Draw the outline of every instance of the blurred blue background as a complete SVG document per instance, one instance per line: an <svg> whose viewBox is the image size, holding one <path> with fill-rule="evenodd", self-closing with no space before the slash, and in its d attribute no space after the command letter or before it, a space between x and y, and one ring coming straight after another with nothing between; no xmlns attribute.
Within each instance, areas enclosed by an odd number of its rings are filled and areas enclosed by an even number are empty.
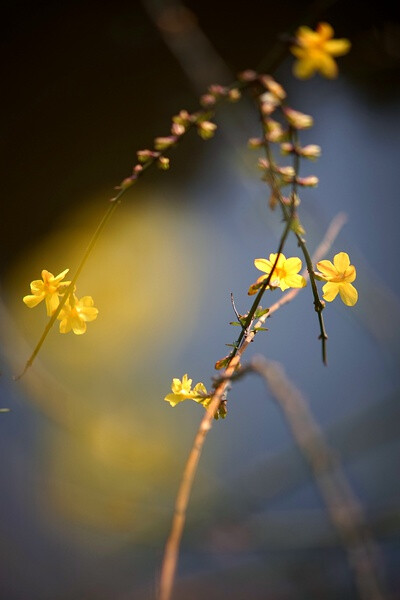
<svg viewBox="0 0 400 600"><path fill-rule="evenodd" d="M314 116L315 126L301 139L322 145L322 157L314 164L302 166L302 174L317 173L319 187L303 192L300 213L313 252L333 217L343 211L349 216L328 257L346 251L357 268L358 303L352 310L336 300L324 311L328 335L328 367L322 366L317 322L309 286L268 320L268 332L259 335L247 355L260 354L283 365L290 380L302 391L359 500L382 557L382 572L390 598L400 598L399 563L399 280L397 273L399 206L398 200L400 23L387 2L368 10L362 2L276 3L186 2L116 2L99 5L86 0L76 3L7 3L3 27L2 167L3 199L1 275L1 406L12 410L1 415L0 598L7 600L86 600L154 598L161 561L181 472L203 412L189 401L173 409L164 400L173 378L185 374L210 386L214 365L238 331L232 328L231 291L242 313L249 307L247 288L258 276L252 260L275 251L283 227L278 213L267 209L268 191L257 168L257 152L247 150L247 138L259 135L258 121L250 100L223 107L217 114L218 134L207 143L192 134L172 153L170 173L152 172L128 193L91 256L78 282L79 295L91 294L101 312L84 337L59 335L55 327L30 371L17 383L12 377L20 372L47 322L42 306L28 311L21 300L44 267L54 273L75 268L118 182L130 173L138 149L149 147L155 136L168 134L171 116L183 108L195 110L199 93L210 83L229 83L240 69L256 67L272 50L277 35L305 22L330 21L338 36L352 39L352 52L339 61L340 77L333 82L317 77L302 83L291 76L292 57L286 57L274 74L288 92L290 105ZM262 381L253 375L235 384L229 395L227 420L216 422L207 440L194 487L180 561L175 598L357 599L352 573L308 467L295 445L285 420ZM286 257L299 254L293 238L286 244Z"/></svg>

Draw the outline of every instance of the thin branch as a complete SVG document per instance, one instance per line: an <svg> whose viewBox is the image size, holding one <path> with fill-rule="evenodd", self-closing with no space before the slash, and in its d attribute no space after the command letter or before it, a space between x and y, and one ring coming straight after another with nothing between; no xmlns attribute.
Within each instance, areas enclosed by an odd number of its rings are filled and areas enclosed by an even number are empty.
<svg viewBox="0 0 400 600"><path fill-rule="evenodd" d="M161 569L159 595L159 600L170 600L176 572L180 545L186 520L187 509L198 464L207 434L211 428L214 417L225 394L229 383L239 364L242 355L257 333L252 331L248 333L224 372L222 381L218 384L212 396L205 414L200 424L187 460L177 494L171 528L165 547ZM345 221L345 217L341 213L332 222L325 235L313 258L315 262L321 259L334 241ZM266 314L258 322L265 320ZM275 305L274 312L280 307ZM290 299L295 298L294 294ZM289 302L289 297L285 302Z"/></svg>
<svg viewBox="0 0 400 600"><path fill-rule="evenodd" d="M297 231L293 231L296 237L303 254L307 267L314 300L314 308L317 313L320 331L319 339L321 340L322 350L322 359L324 364L327 365L326 342L328 338L326 331L322 313L324 305L320 299L314 275L313 264L304 239ZM270 182L275 196L278 200L281 208L284 220L288 223L288 219L293 219L293 213L289 210L285 203L273 169L271 167L270 172ZM265 136L264 146L268 163L272 166L274 161L270 144ZM258 98L258 106L261 123L263 123L263 116L260 101ZM297 154L294 155L294 164L298 171L299 159ZM295 172L293 186L297 186L297 172ZM293 142L293 130L291 130L292 140ZM295 201L292 197L292 203ZM292 187L292 194L294 193Z"/></svg>

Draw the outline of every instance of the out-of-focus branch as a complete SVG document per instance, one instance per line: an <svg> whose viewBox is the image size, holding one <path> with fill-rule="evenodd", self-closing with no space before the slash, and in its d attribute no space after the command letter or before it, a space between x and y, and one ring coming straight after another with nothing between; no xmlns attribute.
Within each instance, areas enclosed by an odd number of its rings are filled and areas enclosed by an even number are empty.
<svg viewBox="0 0 400 600"><path fill-rule="evenodd" d="M268 361L259 355L251 361L251 368L263 377L271 394L282 411L300 451L310 466L332 522L338 533L346 550L350 566L353 570L360 600L382 600L386 598L378 573L377 549L372 539L363 515L363 511L340 466L337 457L329 447L318 425L311 414L306 401L298 389L290 382L279 364Z"/></svg>

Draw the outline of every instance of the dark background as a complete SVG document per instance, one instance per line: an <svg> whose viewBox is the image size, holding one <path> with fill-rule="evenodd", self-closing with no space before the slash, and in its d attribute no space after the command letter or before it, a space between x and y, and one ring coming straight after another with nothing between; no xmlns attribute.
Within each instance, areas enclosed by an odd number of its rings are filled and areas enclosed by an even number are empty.
<svg viewBox="0 0 400 600"><path fill-rule="evenodd" d="M272 320L268 339L258 342L257 350L282 363L310 401L311 408L343 465L380 549L388 597L399 598L399 360L398 197L400 66L400 20L393 3L335 2L185 2L186 11L169 2L13 2L3 3L1 47L2 199L1 237L2 343L1 405L13 409L1 417L0 598L6 600L87 600L153 598L179 477L199 420L198 407L159 408L172 377L188 372L208 385L214 363L231 337L229 291L234 291L246 307L246 286L253 281L252 258L274 251L281 227L277 215L269 219L258 174L235 156L258 131L250 102L229 108L219 123L218 136L206 144L192 135L174 153L171 171L146 177L126 199L118 226L132 218L132 238L150 235L153 215L143 225L140 216L155 195L153 247L134 256L155 285L161 268L170 273L168 239L175 239L174 220L183 231L175 255L193 264L194 280L176 285L183 317L164 313L167 293L160 283L155 311L137 319L137 328L147 318L149 349L126 345L123 330L114 335L114 350L102 354L101 368L87 358L79 373L71 361L83 351L69 340L62 355L59 338L21 383L11 380L31 351L42 329L30 330L20 298L42 267L60 273L64 264L44 256L43 243L66 225L82 226L87 241L119 182L131 172L136 150L150 146L155 135L167 135L171 116L182 108L197 109L199 93L210 83L229 83L239 71L281 57L276 73L298 109L313 113L316 123L310 142L322 144L323 158L311 168L322 180L316 192L305 193L304 210L306 228L314 248L332 217L343 209L350 220L333 251L347 250L357 263L360 300L354 310L334 306L329 314L329 368L321 367L314 314L309 299L289 308L286 319ZM262 383L245 380L232 391L232 408L226 422L216 424L202 462L182 550L176 598L349 599L357 598L351 570L309 472L275 406L266 402ZM321 19L333 24L336 36L352 40L352 52L339 60L340 78L333 82L317 77L303 83L291 77L292 58L282 52L281 37L307 22L314 27ZM79 428L104 413L135 422L132 438L109 433L120 445L86 447ZM108 245L95 252L87 269L100 279ZM126 262L130 280L133 272L128 253L119 257L117 225L112 229L117 264ZM196 321L190 329L186 312L197 293ZM139 448L132 471L124 463L135 440ZM117 490L117 509L108 498L111 489ZM153 251L165 258L164 265L148 257ZM152 331L155 320L160 329L160 343ZM113 351L121 345L125 359ZM108 286L118 282L110 272ZM119 306L112 317L118 323Z"/></svg>

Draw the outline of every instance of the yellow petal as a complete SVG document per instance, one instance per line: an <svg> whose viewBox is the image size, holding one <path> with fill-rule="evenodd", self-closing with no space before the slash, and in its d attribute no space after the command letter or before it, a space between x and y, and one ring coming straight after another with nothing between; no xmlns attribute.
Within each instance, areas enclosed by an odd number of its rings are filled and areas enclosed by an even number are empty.
<svg viewBox="0 0 400 600"><path fill-rule="evenodd" d="M54 281L57 282L61 281L69 271L69 268L67 268L59 274L54 278Z"/></svg>
<svg viewBox="0 0 400 600"><path fill-rule="evenodd" d="M334 31L331 25L325 22L321 22L316 26L316 31L322 39L327 40L333 37L334 33Z"/></svg>
<svg viewBox="0 0 400 600"><path fill-rule="evenodd" d="M207 394L207 390L205 386L202 382L200 382L194 387L193 392L195 397L193 399L197 402L204 402L205 398L204 396L208 395Z"/></svg>
<svg viewBox="0 0 400 600"><path fill-rule="evenodd" d="M278 285L281 290L284 291L290 287L287 282L286 279L283 279L279 281Z"/></svg>
<svg viewBox="0 0 400 600"><path fill-rule="evenodd" d="M42 295L27 295L23 297L23 301L27 306L31 308L37 306L44 298L44 294Z"/></svg>
<svg viewBox="0 0 400 600"><path fill-rule="evenodd" d="M92 321L96 319L98 315L98 309L94 307L86 307L82 309L79 312L80 317L85 321L88 322Z"/></svg>
<svg viewBox="0 0 400 600"><path fill-rule="evenodd" d="M319 40L320 36L318 33L307 26L302 26L297 29L295 36L300 44L306 46L315 44Z"/></svg>
<svg viewBox="0 0 400 600"><path fill-rule="evenodd" d="M269 273L272 267L272 266L271 262L266 259L262 258L260 258L254 260L254 264L257 269L266 273Z"/></svg>
<svg viewBox="0 0 400 600"><path fill-rule="evenodd" d="M43 290L44 284L42 280L35 280L31 282L30 286L32 293L36 293L44 291Z"/></svg>
<svg viewBox="0 0 400 600"><path fill-rule="evenodd" d="M339 284L331 282L327 282L322 288L324 301L325 300L329 302L333 301L336 297L339 291Z"/></svg>
<svg viewBox="0 0 400 600"><path fill-rule="evenodd" d="M333 79L337 77L338 73L338 69L337 65L335 61L329 54L321 52L322 53L318 53L318 57L317 61L318 65L318 69L322 75L329 79Z"/></svg>
<svg viewBox="0 0 400 600"><path fill-rule="evenodd" d="M344 39L340 39L330 40L326 41L324 45L324 50L332 56L341 56L349 52L350 48L351 48L351 44L349 40L342 38Z"/></svg>
<svg viewBox="0 0 400 600"><path fill-rule="evenodd" d="M276 268L280 268L286 260L286 258L284 254L280 253L279 256L277 263ZM274 265L277 255L277 253L273 254L270 254L269 261L270 259L271 267Z"/></svg>
<svg viewBox="0 0 400 600"><path fill-rule="evenodd" d="M71 325L70 321L66 318L65 318L61 320L59 328L60 333L68 333L71 329Z"/></svg>
<svg viewBox="0 0 400 600"><path fill-rule="evenodd" d="M316 69L314 61L308 57L304 58L296 61L293 65L293 72L294 76L300 79L307 79L311 77L315 73Z"/></svg>
<svg viewBox="0 0 400 600"><path fill-rule="evenodd" d="M71 319L71 324L73 331L76 335L81 335L85 333L87 328L86 323L86 322L76 317Z"/></svg>
<svg viewBox="0 0 400 600"><path fill-rule="evenodd" d="M334 265L338 272L341 273L345 273L346 269L348 268L350 264L350 260L348 254L344 252L339 252L341 253L336 254L334 258Z"/></svg>
<svg viewBox="0 0 400 600"><path fill-rule="evenodd" d="M346 270L344 275L344 281L348 283L349 283L353 282L356 278L356 268L353 266L355 265L350 265Z"/></svg>
<svg viewBox="0 0 400 600"><path fill-rule="evenodd" d="M286 260L284 265L284 269L285 271L288 275L297 273L301 270L302 264L302 262L300 258L296 257L291 257ZM287 277L284 278L287 279Z"/></svg>
<svg viewBox="0 0 400 600"><path fill-rule="evenodd" d="M59 304L59 299L56 293L53 294L47 295L45 296L46 304L47 316L51 316L57 308Z"/></svg>
<svg viewBox="0 0 400 600"><path fill-rule="evenodd" d="M90 296L83 296L79 302L80 306L88 307L92 307L94 304L93 298Z"/></svg>
<svg viewBox="0 0 400 600"><path fill-rule="evenodd" d="M317 268L322 274L325 278L329 279L337 276L337 271L331 261L327 260L322 260L317 263Z"/></svg>
<svg viewBox="0 0 400 600"><path fill-rule="evenodd" d="M291 53L297 58L299 59L303 59L306 55L307 57L307 51L305 48L298 46L291 46L290 49Z"/></svg>
<svg viewBox="0 0 400 600"><path fill-rule="evenodd" d="M51 279L54 279L54 275L50 272L44 269L41 273L43 281L46 283L47 282Z"/></svg>
<svg viewBox="0 0 400 600"><path fill-rule="evenodd" d="M356 289L352 284L348 283L340 283L339 286L339 290L340 296L345 305L350 306L354 306L358 299L358 293Z"/></svg>
<svg viewBox="0 0 400 600"><path fill-rule="evenodd" d="M172 407L176 406L178 403L184 400L185 399L181 396L176 395L172 393L171 393L164 397L165 402L166 401L169 402Z"/></svg>
<svg viewBox="0 0 400 600"><path fill-rule="evenodd" d="M186 373L182 378L182 389L184 388L190 390L192 385L192 379L188 378L188 376Z"/></svg>
<svg viewBox="0 0 400 600"><path fill-rule="evenodd" d="M301 288L306 286L306 281L301 275L297 274L293 274L286 277L285 278L285 282L287 283L288 287L295 288Z"/></svg>

